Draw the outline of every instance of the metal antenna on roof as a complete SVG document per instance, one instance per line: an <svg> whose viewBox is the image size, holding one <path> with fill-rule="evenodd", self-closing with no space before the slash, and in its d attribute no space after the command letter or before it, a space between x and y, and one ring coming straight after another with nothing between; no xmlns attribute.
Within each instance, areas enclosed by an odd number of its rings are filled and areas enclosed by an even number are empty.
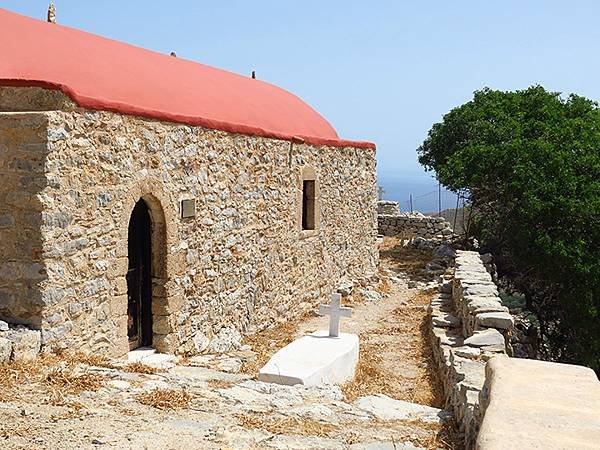
<svg viewBox="0 0 600 450"><path fill-rule="evenodd" d="M177 57L177 55L175 51L171 51L170 56L175 57Z"/></svg>
<svg viewBox="0 0 600 450"><path fill-rule="evenodd" d="M48 8L47 15L47 22L52 23L56 23L56 10L55 5L53 1L51 1Z"/></svg>
<svg viewBox="0 0 600 450"><path fill-rule="evenodd" d="M251 74L252 79L256 79L256 72L253 70Z"/></svg>

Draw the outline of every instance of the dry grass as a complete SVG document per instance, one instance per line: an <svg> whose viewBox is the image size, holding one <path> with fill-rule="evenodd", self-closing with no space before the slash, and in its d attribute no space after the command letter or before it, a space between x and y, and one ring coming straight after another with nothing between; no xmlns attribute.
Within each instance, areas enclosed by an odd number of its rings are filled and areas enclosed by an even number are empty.
<svg viewBox="0 0 600 450"><path fill-rule="evenodd" d="M94 391L100 388L105 379L102 375L84 373L75 374L75 369L78 364L97 365L103 367L110 367L109 361L101 357L84 355L80 353L73 353L59 352L59 354L44 354L31 361L16 361L6 364L0 365L0 401L9 401L17 399L25 391L41 387L50 393L50 403L59 406L68 406L76 409L81 408L80 404L65 399L65 395L75 395L87 390Z"/></svg>
<svg viewBox="0 0 600 450"><path fill-rule="evenodd" d="M394 442L398 441L402 442L409 441L414 445L420 447L430 450L445 449L452 450L457 448L454 444L455 441L453 435L456 431L453 424L441 425L437 423L428 423L420 421L388 421L374 420L374 426L378 426L395 429L395 433L392 440ZM423 431L426 436L416 436L414 432L403 430L418 428Z"/></svg>
<svg viewBox="0 0 600 450"><path fill-rule="evenodd" d="M272 418L267 418L261 415L239 415L237 418L241 426L247 429L262 429L276 435L285 434L305 435L309 436L328 437L340 428L334 425L310 419L295 417L294 416L276 419Z"/></svg>
<svg viewBox="0 0 600 450"><path fill-rule="evenodd" d="M374 428L387 433L392 432L392 441L397 443L409 441L415 445L428 449L453 449L452 443L451 428L437 424L426 423L419 421L385 421L374 419L367 422L360 421L344 424L343 428L337 425L294 416L278 418L245 414L237 416L240 426L249 429L261 429L276 435L291 435L314 436L325 438L336 438L342 435L346 444L353 444L361 441L360 435L369 435ZM419 436L414 431L415 427L424 432Z"/></svg>
<svg viewBox="0 0 600 450"><path fill-rule="evenodd" d="M0 365L0 401L5 402L13 400L16 396L16 387L24 385L32 381L37 378L40 372L41 368L40 364L34 361L30 362L15 362L8 364L4 364Z"/></svg>
<svg viewBox="0 0 600 450"><path fill-rule="evenodd" d="M235 382L216 379L212 379L214 380L209 380L207 381L207 385L212 389L226 389L231 387L236 384Z"/></svg>
<svg viewBox="0 0 600 450"><path fill-rule="evenodd" d="M426 313L422 307L428 304L432 294L418 292L409 302L408 306L398 308L392 312L392 320L383 323L380 329L362 333L360 337L361 344L358 364L354 380L343 385L342 389L348 400L352 401L358 397L382 393L394 398L416 403L440 407L443 403L441 386L435 375L433 355L428 339ZM405 379L401 376L391 372L389 365L390 350L388 341L379 339L379 336L391 337L398 337L396 341L397 345L410 349L410 353L404 353L402 359L407 364L407 357L414 361L413 365L419 369L416 378Z"/></svg>
<svg viewBox="0 0 600 450"><path fill-rule="evenodd" d="M113 364L106 356L93 354L85 354L77 352L73 354L66 354L66 359L69 360L70 359L74 364L78 363L85 364L91 366L113 369L118 369L119 367Z"/></svg>
<svg viewBox="0 0 600 450"><path fill-rule="evenodd" d="M162 372L165 370L154 367L148 365L140 362L134 362L126 365L122 368L125 372L145 374L154 374Z"/></svg>
<svg viewBox="0 0 600 450"><path fill-rule="evenodd" d="M259 371L268 361L273 354L293 341L297 333L299 324L312 315L311 311L306 313L296 319L279 323L270 328L244 338L243 343L251 346L252 351L256 353L256 358L244 361L242 367L242 372L257 375Z"/></svg>
<svg viewBox="0 0 600 450"><path fill-rule="evenodd" d="M346 383L342 386L342 390L347 400L351 402L360 397L380 393L385 393L390 391L390 378L381 368L382 359L380 355L380 350L379 346L368 343L365 335L361 333L360 338L361 343L360 347L359 362L356 370L355 377L351 382Z"/></svg>
<svg viewBox="0 0 600 450"><path fill-rule="evenodd" d="M86 391L96 391L101 387L103 382L106 378L100 375L85 373L76 375L72 372L72 368L68 367L55 367L46 374L44 380L46 384L52 388L57 389L63 394L71 394L76 395Z"/></svg>
<svg viewBox="0 0 600 450"><path fill-rule="evenodd" d="M386 237L380 247L380 257L386 260L391 269L406 273L411 279L420 280L428 280L430 276L422 272L428 262L430 262L433 258L431 251L427 250L421 250L411 247L403 245L402 239L391 237Z"/></svg>
<svg viewBox="0 0 600 450"><path fill-rule="evenodd" d="M12 422L0 423L0 438L4 439L8 439L14 437L28 437L34 434L32 431L30 426L18 423L16 423Z"/></svg>
<svg viewBox="0 0 600 450"><path fill-rule="evenodd" d="M169 410L187 408L189 405L191 397L185 390L161 389L158 388L151 391L142 393L137 395L136 398L138 402L162 410Z"/></svg>

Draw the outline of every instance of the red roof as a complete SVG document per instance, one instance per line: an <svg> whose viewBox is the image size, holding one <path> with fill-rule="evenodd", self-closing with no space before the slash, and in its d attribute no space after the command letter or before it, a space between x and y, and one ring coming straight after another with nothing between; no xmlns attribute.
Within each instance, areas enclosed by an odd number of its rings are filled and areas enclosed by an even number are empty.
<svg viewBox="0 0 600 450"><path fill-rule="evenodd" d="M208 66L158 53L63 26L26 17L0 8L0 86L37 86L61 90L82 108L115 111L121 113L195 125L231 132L291 140L298 137L313 145L351 146L374 149L374 144L341 140L331 125L318 113L298 97L274 85Z"/></svg>

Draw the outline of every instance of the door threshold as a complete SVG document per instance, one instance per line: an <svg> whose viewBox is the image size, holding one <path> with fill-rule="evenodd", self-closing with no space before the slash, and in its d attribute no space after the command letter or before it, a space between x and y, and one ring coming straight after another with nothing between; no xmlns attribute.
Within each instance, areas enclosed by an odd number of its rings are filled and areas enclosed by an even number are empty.
<svg viewBox="0 0 600 450"><path fill-rule="evenodd" d="M141 363L153 367L163 369L167 369L172 367L176 364L177 358L175 355L157 353L156 349L149 347L140 347L127 353L127 360L132 363Z"/></svg>

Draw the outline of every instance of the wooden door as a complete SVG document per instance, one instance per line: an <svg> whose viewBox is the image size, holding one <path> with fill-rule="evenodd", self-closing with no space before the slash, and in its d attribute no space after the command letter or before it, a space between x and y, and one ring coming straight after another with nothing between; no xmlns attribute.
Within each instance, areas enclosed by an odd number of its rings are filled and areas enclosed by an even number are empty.
<svg viewBox="0 0 600 450"><path fill-rule="evenodd" d="M128 299L128 335L131 349L152 345L152 313L151 309L152 299L152 290L151 281L152 275L151 258L152 254L151 243L152 231L150 214L147 204L141 199L136 205L130 218L128 234L128 251L129 263L127 275Z"/></svg>

